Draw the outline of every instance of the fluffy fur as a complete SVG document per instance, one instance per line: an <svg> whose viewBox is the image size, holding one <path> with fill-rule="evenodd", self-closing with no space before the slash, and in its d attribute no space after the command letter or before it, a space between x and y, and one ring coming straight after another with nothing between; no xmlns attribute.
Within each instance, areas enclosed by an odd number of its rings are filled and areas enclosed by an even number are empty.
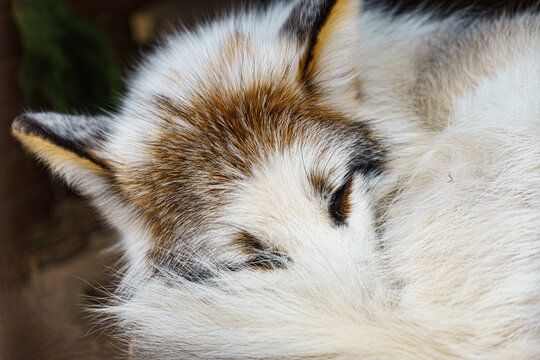
<svg viewBox="0 0 540 360"><path fill-rule="evenodd" d="M358 1L299 1L234 15L171 38L143 63L131 83L121 112L99 120L50 114L26 114L14 121L14 134L58 175L91 199L121 235L127 263L114 303L101 311L113 318L133 358L175 359L196 357L210 359L265 358L416 359L531 359L540 357L540 171L539 167L540 71L540 17L536 13L475 19L459 13L442 20L418 14L395 15L376 9L362 9Z"/></svg>

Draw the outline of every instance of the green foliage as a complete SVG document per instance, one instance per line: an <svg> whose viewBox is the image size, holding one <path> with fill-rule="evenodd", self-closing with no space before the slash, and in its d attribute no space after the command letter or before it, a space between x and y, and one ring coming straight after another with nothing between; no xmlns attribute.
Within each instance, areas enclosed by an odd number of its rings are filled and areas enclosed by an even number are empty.
<svg viewBox="0 0 540 360"><path fill-rule="evenodd" d="M110 45L102 33L69 12L61 0L16 0L13 5L13 12L20 34L24 54L19 76L20 86L27 106L46 105L56 111L67 112L84 109L97 111L97 106L111 106L118 92L120 82L114 54Z"/></svg>

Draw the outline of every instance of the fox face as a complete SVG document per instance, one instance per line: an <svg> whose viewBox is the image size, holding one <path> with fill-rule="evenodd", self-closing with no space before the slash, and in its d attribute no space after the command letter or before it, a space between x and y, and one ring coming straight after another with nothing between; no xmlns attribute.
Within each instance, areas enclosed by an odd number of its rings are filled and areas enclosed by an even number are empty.
<svg viewBox="0 0 540 360"><path fill-rule="evenodd" d="M93 118L31 112L18 118L13 125L15 135L70 184L89 196L122 233L129 223L136 227L133 243L138 243L142 251L133 259L159 268L165 265L192 280L206 278L212 271L203 267L204 262L216 270L285 269L298 252L320 249L320 243L340 243L348 247L373 247L369 189L382 171L383 152L376 137L365 123L350 120L347 116L321 104L315 90L309 87L315 64L313 38L322 34L313 25L331 16L329 4L312 8L304 3L293 11L304 11L301 16L314 24L303 24L284 18L272 35L255 34L248 29L251 21L227 20L197 34L184 35L172 40L143 67L119 114ZM216 48L213 53L199 43L207 42ZM320 12L316 18L304 12Z"/></svg>
<svg viewBox="0 0 540 360"><path fill-rule="evenodd" d="M163 251L172 262L180 254L207 254L215 258L212 262L224 268L242 269L247 264L257 267L282 267L285 261L275 254L292 259L292 253L303 247L299 234L303 231L306 244L318 238L339 236L345 227L358 225L348 219L359 211L369 213L369 199L352 199L352 189L364 194L381 169L381 151L365 126L351 121L311 102L307 97L276 84L266 88L244 89L238 93L203 95L198 101L204 102L205 107L185 105L168 98L157 98L156 110L165 121L160 136L148 144L151 160L124 171L118 178L127 198L152 220L150 230L152 234L151 257L163 258ZM313 232L304 229L310 218Z"/></svg>
<svg viewBox="0 0 540 360"><path fill-rule="evenodd" d="M125 302L117 303L116 314L133 310L153 318L136 322L151 331L153 320L167 321L160 313L167 291L182 289L183 296L174 295L175 307L185 308L191 301L202 302L200 290L214 292L218 283L222 290L204 296L208 304L217 301L224 306L222 315L234 322L239 318L226 312L256 306L269 295L264 285L282 278L284 287L273 288L275 302L267 308L271 312L289 305L303 313L300 297L310 297L310 288L331 269L335 282L350 283L341 290L364 292L362 286L355 290L355 283L373 282L378 273L371 190L384 170L384 151L377 137L366 124L323 104L313 80L320 68L318 55L325 38L325 22L335 31L332 19L357 6L354 2L336 7L330 2L304 2L292 7L222 21L196 32L175 37L146 62L132 81L130 90L119 113L107 116L72 116L49 113L27 113L15 119L12 132L32 152L69 184L87 196L120 233L128 262L128 269L120 291ZM203 338L212 335L202 319L218 308L200 309L186 315L186 331L199 331L187 324L200 323ZM161 346L182 332L175 322L164 337L156 336L152 342L131 346L147 353L154 345ZM242 290L254 301L244 304L233 294ZM298 291L296 302L283 297L294 288ZM118 317L129 322L127 314ZM172 351L191 351L166 347ZM162 348L160 357L168 355Z"/></svg>

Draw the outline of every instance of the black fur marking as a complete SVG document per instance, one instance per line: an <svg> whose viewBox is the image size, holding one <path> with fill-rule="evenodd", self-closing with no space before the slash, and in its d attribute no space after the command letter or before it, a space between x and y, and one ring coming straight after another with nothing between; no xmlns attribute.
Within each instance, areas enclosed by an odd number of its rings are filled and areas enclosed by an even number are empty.
<svg viewBox="0 0 540 360"><path fill-rule="evenodd" d="M226 268L231 271L236 271L240 270L253 268L260 269L282 269L286 268L287 263L290 262L290 259L282 254L277 252L266 252L266 253L259 255L252 259L240 264L233 264L225 265Z"/></svg>
<svg viewBox="0 0 540 360"><path fill-rule="evenodd" d="M537 0L365 0L362 7L367 10L372 9L381 9L389 12L395 15L414 13L428 14L436 18L444 18L450 16L455 13L477 17L490 17L494 16L519 14L528 11L536 12L540 11L540 2Z"/></svg>
<svg viewBox="0 0 540 360"><path fill-rule="evenodd" d="M190 282L197 283L202 283L210 281L218 276L220 272L227 269L218 264L205 264L194 262L193 260L189 261L185 261L177 258L171 254L160 261L160 263L153 267L153 276L160 277L166 280L171 280L171 274L177 275Z"/></svg>
<svg viewBox="0 0 540 360"><path fill-rule="evenodd" d="M283 252L272 250L263 244L261 240L246 232L242 232L239 237L239 244L244 250L244 252L251 254L253 258L241 264L228 265L229 270L240 270L246 268L255 267L265 269L286 268L286 263L290 260Z"/></svg>
<svg viewBox="0 0 540 360"><path fill-rule="evenodd" d="M317 35L320 31L337 0L301 0L294 8L281 30L282 34L295 36L299 41L303 42L308 40L315 41Z"/></svg>
<svg viewBox="0 0 540 360"><path fill-rule="evenodd" d="M318 36L337 0L301 0L292 11L289 17L282 28L281 33L287 36L293 35L301 42L307 42L307 47L302 71L304 74L313 58L313 51L317 41Z"/></svg>
<svg viewBox="0 0 540 360"><path fill-rule="evenodd" d="M359 172L367 176L372 176L374 177L379 175L383 172L384 168L384 162L382 158L382 154L377 154L375 151L370 157L366 158L364 151L358 151L352 161L349 167L349 172Z"/></svg>
<svg viewBox="0 0 540 360"><path fill-rule="evenodd" d="M228 272L234 272L244 270L266 270L285 269L292 260L284 253L268 249L261 241L249 233L244 232L239 235L239 244L242 252L248 252L253 258L241 263L212 263L198 262L193 259L187 261L177 258L177 254L171 254L163 255L160 265L154 268L154 275L167 278L167 272L170 271L180 276L190 282L194 282L198 283L209 282L216 278L221 274Z"/></svg>
<svg viewBox="0 0 540 360"><path fill-rule="evenodd" d="M349 208L348 199L350 192L352 183L352 179L350 177L346 183L339 188L333 195L329 205L329 210L330 214L336 225L344 225L348 215Z"/></svg>
<svg viewBox="0 0 540 360"><path fill-rule="evenodd" d="M105 170L109 172L111 171L107 164L96 158L84 150L91 145L90 142L86 142L78 139L76 140L64 138L53 132L35 119L27 115L19 115L14 121L12 125L13 129L27 135L36 136L74 153L80 157L88 160ZM96 140L103 140L100 134Z"/></svg>
<svg viewBox="0 0 540 360"><path fill-rule="evenodd" d="M187 281L199 283L208 281L218 277L220 273L227 272L232 272L251 269L262 269L266 270L279 269L284 269L290 260L289 258L278 252L265 252L245 262L236 264L220 264L210 265L207 267L199 265L174 262L169 261L164 264L168 270L170 270L179 275ZM155 268L154 275L159 275L161 272L159 268Z"/></svg>
<svg viewBox="0 0 540 360"><path fill-rule="evenodd" d="M384 170L386 152L378 139L373 135L366 122L356 122L349 126L351 133L356 133L358 141L356 142L349 167L349 173L359 172L366 176L379 176Z"/></svg>
<svg viewBox="0 0 540 360"><path fill-rule="evenodd" d="M345 224L347 218L350 210L348 200L350 194L353 176L358 172L367 177L375 177L381 174L384 169L383 154L382 150L378 155L377 151L367 156L365 150L361 150L356 152L355 156L350 163L346 182L333 193L329 205L329 213L337 226Z"/></svg>

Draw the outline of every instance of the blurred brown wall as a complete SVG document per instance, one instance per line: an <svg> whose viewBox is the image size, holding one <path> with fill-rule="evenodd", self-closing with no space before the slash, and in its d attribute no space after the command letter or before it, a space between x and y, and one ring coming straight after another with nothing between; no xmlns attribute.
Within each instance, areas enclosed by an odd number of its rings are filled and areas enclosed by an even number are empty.
<svg viewBox="0 0 540 360"><path fill-rule="evenodd" d="M22 102L17 83L17 70L21 60L21 49L17 31L11 17L10 0L0 0L0 155L0 264L5 266L0 266L0 281L19 272L16 268L15 261L24 250L25 246L20 236L29 225L39 220L47 211L52 200L52 196L49 184L43 173L22 150L10 134L10 125L14 117L20 113L22 108Z"/></svg>
<svg viewBox="0 0 540 360"><path fill-rule="evenodd" d="M24 110L17 82L17 70L21 60L21 48L16 27L11 17L11 0L0 0L0 285L11 276L24 273L19 267L27 252L42 244L26 244L24 234L31 225L46 217L54 198L53 192L46 172L27 155L10 135L10 126L13 119ZM105 30L118 53L121 65L128 62L123 58L131 48L129 29L129 16L136 8L153 1L147 0L66 0L68 4L74 12Z"/></svg>

